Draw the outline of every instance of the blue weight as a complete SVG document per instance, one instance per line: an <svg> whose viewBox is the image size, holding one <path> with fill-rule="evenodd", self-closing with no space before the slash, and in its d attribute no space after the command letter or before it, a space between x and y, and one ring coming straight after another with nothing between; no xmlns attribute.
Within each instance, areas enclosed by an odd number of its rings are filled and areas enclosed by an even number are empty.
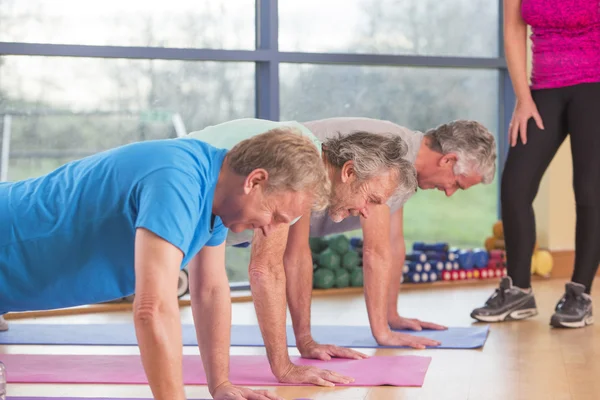
<svg viewBox="0 0 600 400"><path fill-rule="evenodd" d="M408 261L420 262L424 262L427 261L427 257L425 253L421 251L414 251L414 252L406 254L405 259Z"/></svg>
<svg viewBox="0 0 600 400"><path fill-rule="evenodd" d="M363 241L362 239L357 237L354 237L350 239L350 246L353 248L362 248L363 246Z"/></svg>
<svg viewBox="0 0 600 400"><path fill-rule="evenodd" d="M408 265L410 273L411 272L417 272L419 273L423 271L423 264L418 262L410 262L405 265Z"/></svg>
<svg viewBox="0 0 600 400"><path fill-rule="evenodd" d="M413 245L413 251L428 251L447 252L449 247L447 243L439 243L427 244L423 242L414 242Z"/></svg>
<svg viewBox="0 0 600 400"><path fill-rule="evenodd" d="M475 262L474 263L473 253L469 250L464 249L466 250L463 250L459 251L458 256L458 263L460 267L466 270L468 270L474 268Z"/></svg>
<svg viewBox="0 0 600 400"><path fill-rule="evenodd" d="M448 253L444 252L432 251L430 250L425 252L425 253L427 260L443 261L447 261L448 259Z"/></svg>
<svg viewBox="0 0 600 400"><path fill-rule="evenodd" d="M473 252L473 256L474 266L477 268L484 268L488 265L489 259L489 254L486 250L480 249L474 249Z"/></svg>

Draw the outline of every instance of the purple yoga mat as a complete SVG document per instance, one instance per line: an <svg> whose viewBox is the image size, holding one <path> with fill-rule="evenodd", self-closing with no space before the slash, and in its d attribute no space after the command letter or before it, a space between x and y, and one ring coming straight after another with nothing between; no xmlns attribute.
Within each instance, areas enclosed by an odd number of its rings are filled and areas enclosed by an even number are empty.
<svg viewBox="0 0 600 400"><path fill-rule="evenodd" d="M8 383L56 383L125 384L148 384L139 355L42 355L20 354L1 354L0 359L6 366ZM361 360L334 359L330 361L310 360L292 356L292 361L299 365L309 365L332 370L355 379L353 383L344 386L378 386L382 385L401 386L422 386L431 358L419 356L374 356ZM233 355L230 362L230 380L233 384L255 386L278 386L287 384L279 383L272 373L266 356L258 355L247 356ZM184 362L183 378L186 385L207 385L206 378L200 356L185 355Z"/></svg>
<svg viewBox="0 0 600 400"><path fill-rule="evenodd" d="M59 400L57 399L64 400L153 400L149 398L126 398L104 397L84 397L86 398L78 397L30 397L32 396L22 397L9 396L5 399L10 400ZM305 398L299 398L293 400L312 400ZM210 399L195 399L198 400L212 400Z"/></svg>

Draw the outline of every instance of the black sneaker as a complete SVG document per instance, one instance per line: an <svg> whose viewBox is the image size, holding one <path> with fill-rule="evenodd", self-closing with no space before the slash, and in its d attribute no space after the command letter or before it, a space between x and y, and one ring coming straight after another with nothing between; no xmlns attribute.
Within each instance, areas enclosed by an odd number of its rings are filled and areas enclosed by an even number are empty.
<svg viewBox="0 0 600 400"><path fill-rule="evenodd" d="M585 286L578 283L570 282L565 285L565 293L556 305L555 312L552 316L550 321L550 325L557 328L579 328L593 324L592 301L591 297L585 293Z"/></svg>
<svg viewBox="0 0 600 400"><path fill-rule="evenodd" d="M526 292L512 285L512 279L509 277L503 277L499 286L486 302L484 306L473 310L470 317L483 322L500 322L510 320L518 320L528 318L537 315L537 311L535 299L532 291Z"/></svg>

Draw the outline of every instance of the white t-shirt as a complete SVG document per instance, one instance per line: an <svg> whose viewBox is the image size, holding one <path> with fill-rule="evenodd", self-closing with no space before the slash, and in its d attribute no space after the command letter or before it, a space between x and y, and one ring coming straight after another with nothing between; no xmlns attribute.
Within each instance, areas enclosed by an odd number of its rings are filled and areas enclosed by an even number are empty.
<svg viewBox="0 0 600 400"><path fill-rule="evenodd" d="M366 118L350 118L340 117L313 121L302 123L322 142L331 137L350 134L357 131L362 131L381 134L388 133L398 135L407 143L408 151L404 158L414 165L424 136L421 132L411 130L388 121ZM319 237L361 229L360 217L349 216L339 223L332 222L328 214L328 209L321 212L315 212L311 213L310 232L310 237ZM400 197L391 198L387 203L390 207L392 213L401 208L414 193L412 192Z"/></svg>

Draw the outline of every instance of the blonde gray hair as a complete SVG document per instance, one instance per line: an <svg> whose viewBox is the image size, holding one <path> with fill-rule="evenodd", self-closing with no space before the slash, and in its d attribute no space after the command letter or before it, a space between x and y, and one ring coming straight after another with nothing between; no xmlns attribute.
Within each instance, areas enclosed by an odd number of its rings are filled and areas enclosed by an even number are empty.
<svg viewBox="0 0 600 400"><path fill-rule="evenodd" d="M317 147L295 127L283 127L273 129L240 142L228 152L228 164L234 172L242 176L248 176L253 170L261 168L269 173L266 191L271 192L283 191L304 192L314 197L312 210L321 211L328 206L331 186L327 173Z"/></svg>
<svg viewBox="0 0 600 400"><path fill-rule="evenodd" d="M432 150L442 154L455 153L458 158L454 173L461 174L472 172L482 176L482 183L488 184L493 181L496 171L496 144L493 134L484 126L477 121L467 120L456 120L441 125L426 132L425 134L430 140L428 144Z"/></svg>
<svg viewBox="0 0 600 400"><path fill-rule="evenodd" d="M407 144L400 136L386 133L374 133L362 131L357 131L345 136L340 134L324 141L325 155L329 164L340 169L347 161L352 161L358 181L365 181L377 175L390 171L396 180L396 191L393 197L415 191L417 187L417 177L416 170L413 164L404 158L409 150Z"/></svg>

